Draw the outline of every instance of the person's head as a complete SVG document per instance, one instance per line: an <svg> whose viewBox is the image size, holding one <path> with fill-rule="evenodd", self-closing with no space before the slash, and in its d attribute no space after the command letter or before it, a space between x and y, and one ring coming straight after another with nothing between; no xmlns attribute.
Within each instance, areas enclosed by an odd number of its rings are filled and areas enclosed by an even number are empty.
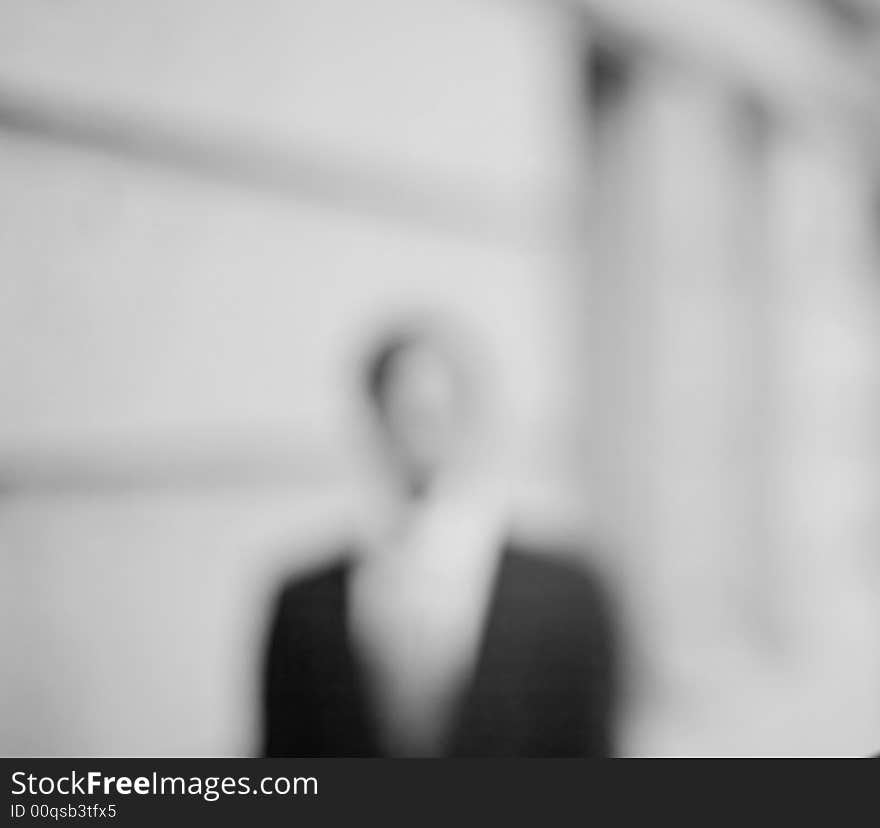
<svg viewBox="0 0 880 828"><path fill-rule="evenodd" d="M463 446L473 414L476 395L472 366L464 364L464 357L449 338L423 328L413 328L393 333L382 340L369 356L365 372L366 392L377 422L384 445L402 481L410 493L421 494L440 473L456 460Z"/></svg>

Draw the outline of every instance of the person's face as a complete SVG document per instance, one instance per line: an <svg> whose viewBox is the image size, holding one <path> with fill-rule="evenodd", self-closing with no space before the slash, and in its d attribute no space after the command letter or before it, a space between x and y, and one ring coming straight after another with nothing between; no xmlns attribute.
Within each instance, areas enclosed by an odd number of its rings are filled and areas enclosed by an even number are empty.
<svg viewBox="0 0 880 828"><path fill-rule="evenodd" d="M425 345L413 345L398 354L389 367L382 400L380 414L388 446L401 472L411 483L420 486L428 482L451 461L463 436L464 405L462 379L455 367L442 353Z"/></svg>

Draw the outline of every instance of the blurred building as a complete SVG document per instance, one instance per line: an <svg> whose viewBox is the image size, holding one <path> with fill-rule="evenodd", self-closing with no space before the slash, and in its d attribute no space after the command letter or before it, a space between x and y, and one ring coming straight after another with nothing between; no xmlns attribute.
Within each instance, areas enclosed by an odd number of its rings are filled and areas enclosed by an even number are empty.
<svg viewBox="0 0 880 828"><path fill-rule="evenodd" d="M589 302L594 359L593 434L601 461L596 464L597 522L622 551L636 656L630 750L652 754L866 754L880 732L880 655L878 401L880 374L880 222L878 178L878 10L865 3L669 3L595 4L600 35L593 41L595 243Z"/></svg>
<svg viewBox="0 0 880 828"><path fill-rule="evenodd" d="M880 744L880 6L875 0L338 0L0 2L0 202L0 751L11 755L238 755L254 750L256 662L272 583L345 525L357 496L362 439L348 384L351 360L366 333L394 313L429 308L455 315L483 334L495 358L520 531L589 542L626 608L629 685L621 751L628 754L859 754Z"/></svg>

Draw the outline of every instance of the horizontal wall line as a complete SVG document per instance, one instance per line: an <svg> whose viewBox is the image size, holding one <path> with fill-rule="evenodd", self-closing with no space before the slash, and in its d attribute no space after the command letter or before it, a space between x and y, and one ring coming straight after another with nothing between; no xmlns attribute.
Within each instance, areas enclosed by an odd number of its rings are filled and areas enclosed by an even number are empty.
<svg viewBox="0 0 880 828"><path fill-rule="evenodd" d="M416 173L351 159L312 148L284 146L243 135L207 131L121 113L110 108L74 103L0 84L0 131L36 140L112 156L271 195L299 200L350 214L410 224L429 231L477 240L519 245L552 245L571 231L570 206L574 200L562 194L532 194L519 198L487 191L487 187L464 177L456 182L427 171Z"/></svg>
<svg viewBox="0 0 880 828"><path fill-rule="evenodd" d="M117 445L110 441L78 447L32 447L0 450L0 497L25 494L110 494L136 491L244 489L263 488L270 489L318 485L340 479L345 473L343 465L330 449L323 451L310 446L309 441L233 438L210 440L189 440L180 436L142 441L137 445Z"/></svg>

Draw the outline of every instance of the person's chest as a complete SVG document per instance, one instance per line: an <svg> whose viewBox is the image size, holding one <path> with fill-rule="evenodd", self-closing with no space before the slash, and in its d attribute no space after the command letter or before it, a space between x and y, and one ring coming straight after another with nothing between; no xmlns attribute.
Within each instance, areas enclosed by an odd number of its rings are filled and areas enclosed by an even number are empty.
<svg viewBox="0 0 880 828"><path fill-rule="evenodd" d="M383 740L398 753L435 754L443 750L454 727L456 715L469 687L479 660L500 556L500 538L486 526L447 521L416 526L396 547L380 549L363 565L356 568L349 586L349 629L363 674L365 688Z"/></svg>
<svg viewBox="0 0 880 828"><path fill-rule="evenodd" d="M453 730L457 712L466 695L478 663L491 598L492 568L487 561L481 566L432 565L423 561L364 569L352 583L349 610L349 628L364 681L364 690L378 727L380 738L392 752L427 755L441 753Z"/></svg>

